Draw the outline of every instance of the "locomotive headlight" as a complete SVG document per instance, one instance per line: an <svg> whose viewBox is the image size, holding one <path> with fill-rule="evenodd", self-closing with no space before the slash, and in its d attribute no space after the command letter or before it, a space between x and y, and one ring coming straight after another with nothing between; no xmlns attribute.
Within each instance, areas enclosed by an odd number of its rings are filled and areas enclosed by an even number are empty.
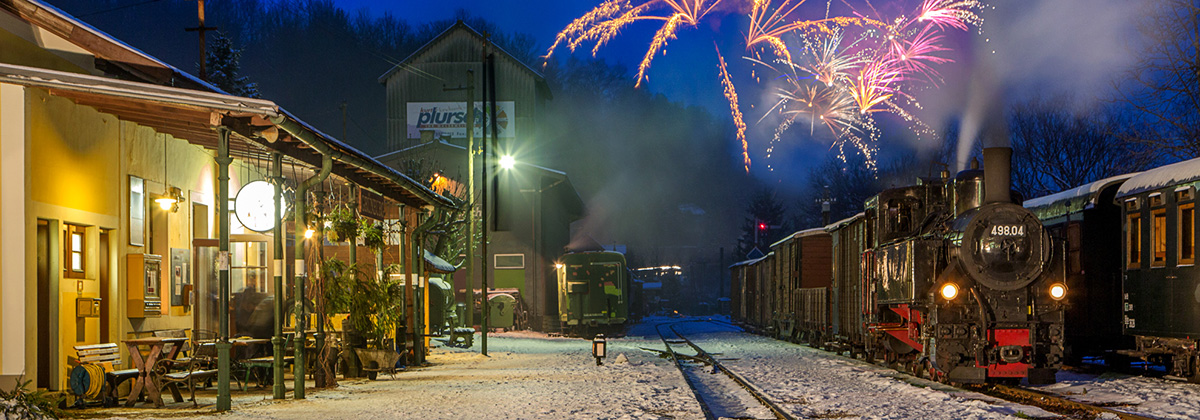
<svg viewBox="0 0 1200 420"><path fill-rule="evenodd" d="M1064 298L1067 293L1067 287L1062 283L1055 283L1050 286L1049 290L1049 294L1052 299L1056 300L1060 300Z"/></svg>
<svg viewBox="0 0 1200 420"><path fill-rule="evenodd" d="M953 283L946 283L940 287L940 292L941 296L947 300L953 300L957 297L959 290L957 285Z"/></svg>

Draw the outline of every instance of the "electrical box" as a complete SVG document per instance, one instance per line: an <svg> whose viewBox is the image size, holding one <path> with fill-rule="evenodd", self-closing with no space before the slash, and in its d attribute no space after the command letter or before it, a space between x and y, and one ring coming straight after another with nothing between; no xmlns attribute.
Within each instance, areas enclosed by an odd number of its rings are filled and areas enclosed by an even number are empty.
<svg viewBox="0 0 1200 420"><path fill-rule="evenodd" d="M162 257L154 254L128 254L127 259L127 312L129 318L135 318L156 317L161 315L162 302L161 297L161 269Z"/></svg>
<svg viewBox="0 0 1200 420"><path fill-rule="evenodd" d="M81 297L76 299L76 305L77 317L84 318L100 317L100 310L101 298L91 298Z"/></svg>

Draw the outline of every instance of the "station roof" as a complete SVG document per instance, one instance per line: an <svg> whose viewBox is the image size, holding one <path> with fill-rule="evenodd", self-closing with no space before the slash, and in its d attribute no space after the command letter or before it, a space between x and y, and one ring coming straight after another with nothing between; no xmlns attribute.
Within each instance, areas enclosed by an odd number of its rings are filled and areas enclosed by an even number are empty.
<svg viewBox="0 0 1200 420"><path fill-rule="evenodd" d="M45 89L52 95L62 97L210 149L216 149L219 137L217 127L222 126L231 129L230 152L233 157L251 161L269 161L271 152L278 152L294 163L303 163L304 171L313 172L321 165L322 151L335 154L333 174L406 205L454 205L451 201L375 160L364 153L314 128L269 100L247 98L230 95L219 88L151 56L39 0L0 0L0 13L7 12L94 55L98 75L0 63L0 81Z"/></svg>

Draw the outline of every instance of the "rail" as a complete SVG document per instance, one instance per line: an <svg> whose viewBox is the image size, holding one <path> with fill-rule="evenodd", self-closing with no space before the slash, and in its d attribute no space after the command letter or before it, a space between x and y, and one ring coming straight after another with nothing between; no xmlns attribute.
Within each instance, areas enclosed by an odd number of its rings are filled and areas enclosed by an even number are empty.
<svg viewBox="0 0 1200 420"><path fill-rule="evenodd" d="M660 324L655 327L666 349L664 353L670 357L685 379L701 407L706 419L715 420L716 418L697 386L680 361L681 356L695 360L712 366L730 378L756 400L771 412L778 420L795 420L795 418L779 407L758 390L752 386L744 379L727 368L714 357L676 330L675 326L682 322L716 322L709 320L694 320L677 322L666 324ZM672 341L676 344L686 344L696 352L696 356L692 357L681 355L672 349ZM665 325L677 339L670 340L662 329Z"/></svg>

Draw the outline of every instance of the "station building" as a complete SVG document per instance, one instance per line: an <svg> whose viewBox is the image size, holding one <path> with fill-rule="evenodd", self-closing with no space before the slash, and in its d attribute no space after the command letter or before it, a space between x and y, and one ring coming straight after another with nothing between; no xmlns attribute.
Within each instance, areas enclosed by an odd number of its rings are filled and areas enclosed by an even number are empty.
<svg viewBox="0 0 1200 420"><path fill-rule="evenodd" d="M282 170L283 185L294 192L300 180L317 179L313 189L334 190L350 186L375 196L373 217L413 220L430 209L453 204L432 190L306 124L271 101L233 96L115 39L39 0L4 0L0 2L0 388L9 389L21 376L40 389L64 390L75 346L146 337L163 330L187 330L193 335L217 330L216 290L218 271L229 270L230 291L291 299L292 281L298 270L313 270L310 255L295 264L292 239L307 226L267 221L286 230L255 231L265 216L235 199L252 183L269 179L276 168ZM288 238L283 256L275 253L271 244L279 235ZM231 335L249 334L249 327L233 319ZM229 253L219 252L217 237L229 234ZM286 294L272 279L283 275ZM229 224L222 226L221 208L227 209ZM122 359L127 368L130 354L122 347ZM227 176L228 193L218 187Z"/></svg>
<svg viewBox="0 0 1200 420"><path fill-rule="evenodd" d="M487 196L488 207L476 206L477 214L487 218L491 237L487 254L490 296L515 295L523 317L514 327L553 332L558 327L557 296L554 263L570 240L570 224L583 217L583 204L566 172L538 165L538 150L543 141L538 118L552 96L543 74L492 43L472 27L460 21L450 27L378 79L387 89L388 151L376 158L394 168L447 177L453 186L469 185L467 103L474 102L473 145L482 148L487 105L481 102L484 92L484 62L486 55L493 55L497 136L488 130L488 153L494 160L506 155L516 160L513 169L495 169L489 175L496 189ZM472 297L481 284L477 274L469 281L461 269L454 282L461 302ZM482 152L475 152L475 203L480 203L484 185ZM479 274L480 266L478 260L470 271ZM492 326L510 328L492 321Z"/></svg>

